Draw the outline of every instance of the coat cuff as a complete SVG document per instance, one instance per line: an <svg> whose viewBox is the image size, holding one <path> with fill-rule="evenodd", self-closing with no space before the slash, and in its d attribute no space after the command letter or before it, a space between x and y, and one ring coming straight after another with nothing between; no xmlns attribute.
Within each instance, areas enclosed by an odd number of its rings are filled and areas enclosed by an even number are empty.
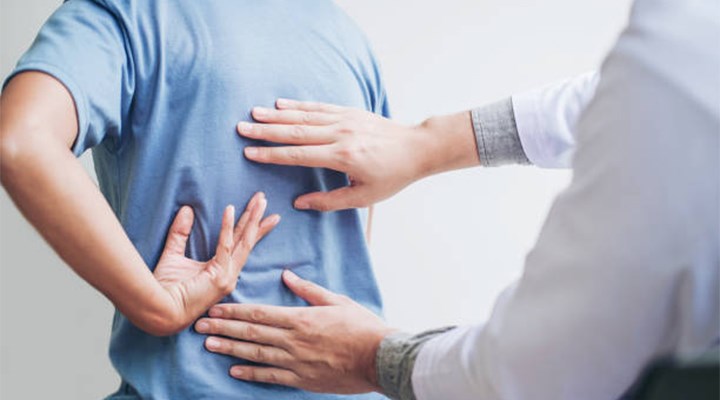
<svg viewBox="0 0 720 400"><path fill-rule="evenodd" d="M517 127L511 97L503 100L471 111L473 127L476 139L477 149L481 165L490 167L511 164L530 164L522 146Z"/></svg>
<svg viewBox="0 0 720 400"><path fill-rule="evenodd" d="M412 383L412 377L414 365L422 345L431 339L454 328L453 326L428 331L415 335L404 333L397 333L389 335L381 342L376 355L376 366L378 382L386 396L392 399L405 400L416 400Z"/></svg>

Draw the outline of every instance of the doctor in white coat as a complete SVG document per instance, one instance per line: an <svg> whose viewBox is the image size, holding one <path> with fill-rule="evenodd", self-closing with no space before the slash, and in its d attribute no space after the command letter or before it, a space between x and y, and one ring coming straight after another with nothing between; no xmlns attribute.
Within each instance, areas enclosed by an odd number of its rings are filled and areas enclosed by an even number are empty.
<svg viewBox="0 0 720 400"><path fill-rule="evenodd" d="M343 393L377 391L398 399L609 400L619 399L649 363L666 356L694 356L716 345L720 334L720 2L716 0L636 0L628 26L597 73L591 73L463 113L429 119L417 126L404 126L372 114L330 105L278 100L277 109L254 109L254 117L260 124L239 124L239 134L288 146L247 148L244 155L256 162L330 168L350 174L352 185L335 191L299 196L294 205L299 209L333 210L367 206L388 197L412 182L432 174L465 167L521 163L574 169L572 183L556 200L535 246L527 257L523 276L500 296L488 321L474 326L445 328L414 335L398 332L349 299L327 291L286 271L283 276L286 285L313 306L297 308L225 304L214 307L195 329L208 335L206 349L265 364L260 366L235 366L229 373L237 379L282 384L317 391Z"/></svg>

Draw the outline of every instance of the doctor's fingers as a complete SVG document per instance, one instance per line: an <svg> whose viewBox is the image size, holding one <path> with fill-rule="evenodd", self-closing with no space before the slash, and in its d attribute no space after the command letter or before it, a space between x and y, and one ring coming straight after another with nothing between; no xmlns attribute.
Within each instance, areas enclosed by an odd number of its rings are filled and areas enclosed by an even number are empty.
<svg viewBox="0 0 720 400"><path fill-rule="evenodd" d="M263 140L277 143L301 145L312 145L327 144L335 142L339 138L333 125L318 126L302 125L262 124L256 124L245 122L240 122L237 127L238 133L242 136L258 140Z"/></svg>
<svg viewBox="0 0 720 400"><path fill-rule="evenodd" d="M210 318L220 318L224 319L245 321L250 323L266 325L281 328L294 328L298 319L302 314L303 307L288 307L265 305L243 304L237 304L225 303L213 306L208 312Z"/></svg>
<svg viewBox="0 0 720 400"><path fill-rule="evenodd" d="M264 367L260 367L236 365L230 369L230 375L237 379L252 382L258 382L262 383L275 384L309 390L310 388L304 386L301 378L293 371L285 369Z"/></svg>
<svg viewBox="0 0 720 400"><path fill-rule="evenodd" d="M252 111L252 117L257 121L266 123L302 125L313 125L317 126L324 125L329 125L340 121L343 115L339 113L332 113L312 111L290 110L280 110L261 107L255 107Z"/></svg>
<svg viewBox="0 0 720 400"><path fill-rule="evenodd" d="M246 147L244 152L246 157L251 160L256 162L272 164L310 167L327 168L344 172L343 167L348 163L343 161L334 145L319 145L317 146L296 146L274 147Z"/></svg>
<svg viewBox="0 0 720 400"><path fill-rule="evenodd" d="M254 362L259 363L282 367L288 367L294 364L294 357L284 350L276 347L268 346L219 337L211 336L205 340L205 347L211 352L230 356Z"/></svg>
<svg viewBox="0 0 720 400"><path fill-rule="evenodd" d="M202 318L195 323L195 330L199 333L210 335L222 336L242 341L265 345L269 345L283 349L285 349L289 340L289 332L287 329L235 320L231 320L210 318Z"/></svg>
<svg viewBox="0 0 720 400"><path fill-rule="evenodd" d="M281 98L276 101L276 108L283 110L296 110L312 112L339 113L349 110L349 108L333 104L308 101L300 101Z"/></svg>

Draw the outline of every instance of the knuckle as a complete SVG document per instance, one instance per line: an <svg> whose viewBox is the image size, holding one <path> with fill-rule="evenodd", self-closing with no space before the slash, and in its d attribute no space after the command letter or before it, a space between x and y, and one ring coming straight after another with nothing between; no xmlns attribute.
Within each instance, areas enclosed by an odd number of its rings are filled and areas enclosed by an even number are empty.
<svg viewBox="0 0 720 400"><path fill-rule="evenodd" d="M340 134L346 135L350 135L355 133L354 126L347 123L338 123L337 126L336 132Z"/></svg>
<svg viewBox="0 0 720 400"><path fill-rule="evenodd" d="M259 333L256 327L252 325L248 325L245 329L245 333L244 335L247 340L251 341L255 341L258 339Z"/></svg>
<svg viewBox="0 0 720 400"><path fill-rule="evenodd" d="M310 112L304 112L301 119L303 123L308 124L312 123L313 121L313 114Z"/></svg>
<svg viewBox="0 0 720 400"><path fill-rule="evenodd" d="M295 125L290 131L290 138L294 140L301 140L305 138L306 134L306 129L304 126L300 125Z"/></svg>
<svg viewBox="0 0 720 400"><path fill-rule="evenodd" d="M260 322L264 320L266 315L264 311L260 309L255 309L251 311L250 316L251 321L256 322Z"/></svg>
<svg viewBox="0 0 720 400"><path fill-rule="evenodd" d="M248 380L253 381L257 381L257 374L254 368L247 368L247 369L242 372L247 376L247 378Z"/></svg>
<svg viewBox="0 0 720 400"><path fill-rule="evenodd" d="M287 152L287 158L291 161L298 161L302 156L301 150L297 148L289 148Z"/></svg>
<svg viewBox="0 0 720 400"><path fill-rule="evenodd" d="M338 148L336 153L339 158L340 162L345 162L349 161L352 156L352 149L351 147L347 145L343 145Z"/></svg>
<svg viewBox="0 0 720 400"><path fill-rule="evenodd" d="M225 274L219 274L216 276L215 283L216 287L224 294L226 295L230 293L234 290L235 286L235 281Z"/></svg>
<svg viewBox="0 0 720 400"><path fill-rule="evenodd" d="M264 362L267 358L267 356L263 348L259 346L257 346L253 351L253 352L252 356L254 361L260 362Z"/></svg>
<svg viewBox="0 0 720 400"><path fill-rule="evenodd" d="M274 371L270 371L267 373L266 380L269 383L277 383L279 382L279 378L278 374Z"/></svg>
<svg viewBox="0 0 720 400"><path fill-rule="evenodd" d="M313 324L311 320L307 314L302 314L297 317L297 326L299 329L303 334L304 335L308 335L312 334L311 329L312 331Z"/></svg>

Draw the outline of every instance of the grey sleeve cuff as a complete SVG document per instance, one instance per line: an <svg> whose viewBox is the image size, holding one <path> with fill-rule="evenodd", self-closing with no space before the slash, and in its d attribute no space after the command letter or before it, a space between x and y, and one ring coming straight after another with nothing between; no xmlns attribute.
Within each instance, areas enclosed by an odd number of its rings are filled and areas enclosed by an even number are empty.
<svg viewBox="0 0 720 400"><path fill-rule="evenodd" d="M376 355L376 365L378 381L385 395L392 399L403 400L416 400L412 385L412 373L416 359L423 344L435 337L454 328L453 326L428 331L415 335L403 333L397 333L389 335L381 342Z"/></svg>
<svg viewBox="0 0 720 400"><path fill-rule="evenodd" d="M522 146L517 127L511 98L503 100L471 111L472 121L481 165L490 167L511 164L530 164Z"/></svg>

